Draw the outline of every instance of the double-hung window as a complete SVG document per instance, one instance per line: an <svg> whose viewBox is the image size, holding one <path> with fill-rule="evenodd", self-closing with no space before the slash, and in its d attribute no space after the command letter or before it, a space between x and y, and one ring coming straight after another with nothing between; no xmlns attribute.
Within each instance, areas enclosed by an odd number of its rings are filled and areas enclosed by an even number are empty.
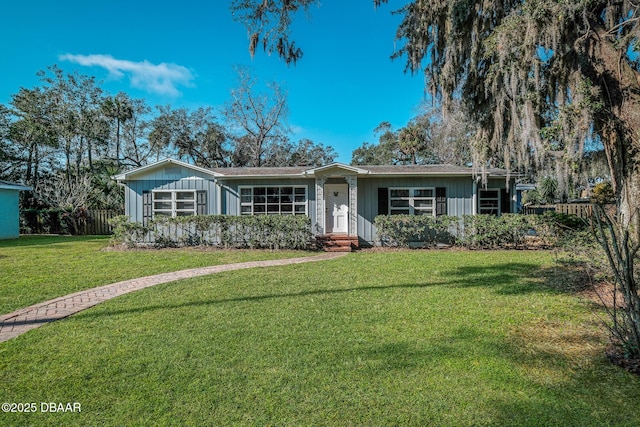
<svg viewBox="0 0 640 427"><path fill-rule="evenodd" d="M197 214L196 194L196 190L175 190L173 191L154 191L152 203L154 216L163 215L172 217L183 216L192 216Z"/></svg>
<svg viewBox="0 0 640 427"><path fill-rule="evenodd" d="M479 191L479 198L478 213L482 214L486 214L499 215L500 201L500 190L496 189L485 189Z"/></svg>
<svg viewBox="0 0 640 427"><path fill-rule="evenodd" d="M307 186L243 186L239 188L240 194L240 211L242 215L261 215L265 214L274 215L307 215Z"/></svg>
<svg viewBox="0 0 640 427"><path fill-rule="evenodd" d="M419 215L430 215L435 216L436 212L436 193L435 188L389 188L389 214L394 215L402 214Z"/></svg>

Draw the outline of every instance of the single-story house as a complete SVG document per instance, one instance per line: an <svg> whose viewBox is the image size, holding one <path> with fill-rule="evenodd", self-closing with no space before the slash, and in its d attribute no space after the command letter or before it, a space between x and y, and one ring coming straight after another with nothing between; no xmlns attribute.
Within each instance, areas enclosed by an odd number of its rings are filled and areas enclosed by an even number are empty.
<svg viewBox="0 0 640 427"><path fill-rule="evenodd" d="M19 191L28 191L32 189L29 187L14 183L0 180L0 239L11 239L19 237L20 220L19 219Z"/></svg>
<svg viewBox="0 0 640 427"><path fill-rule="evenodd" d="M171 159L167 159L113 176L125 189L125 213L133 221L145 224L156 215L176 216L210 214L245 215L276 214L306 215L310 217L314 235L336 234L349 236L363 244L376 244L375 216L383 214L442 215L460 216L470 214L497 214L516 211L515 179L502 169L490 169L486 171L486 185L482 184L471 168L447 165L385 166L353 166L337 163L319 167L272 167L207 169Z"/></svg>

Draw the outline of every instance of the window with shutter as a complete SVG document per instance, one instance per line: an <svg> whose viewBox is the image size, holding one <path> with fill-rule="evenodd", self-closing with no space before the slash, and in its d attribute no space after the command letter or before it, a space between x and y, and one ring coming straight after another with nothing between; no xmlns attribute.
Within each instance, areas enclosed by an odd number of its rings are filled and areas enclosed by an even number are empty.
<svg viewBox="0 0 640 427"><path fill-rule="evenodd" d="M436 187L436 215L438 216L443 215L447 215L447 206L446 187Z"/></svg>
<svg viewBox="0 0 640 427"><path fill-rule="evenodd" d="M173 217L182 216L192 216L197 214L196 206L197 204L196 195L196 191L192 190L154 190L152 193L152 213L154 217L160 215Z"/></svg>

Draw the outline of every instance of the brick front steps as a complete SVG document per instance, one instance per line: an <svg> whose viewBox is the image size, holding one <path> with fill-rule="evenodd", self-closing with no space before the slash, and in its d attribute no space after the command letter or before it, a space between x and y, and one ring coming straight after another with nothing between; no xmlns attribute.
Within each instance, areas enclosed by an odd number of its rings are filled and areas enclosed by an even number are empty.
<svg viewBox="0 0 640 427"><path fill-rule="evenodd" d="M342 234L325 234L325 235L316 235L316 241L318 248L328 252L350 252L359 248L359 241L357 236L349 236Z"/></svg>

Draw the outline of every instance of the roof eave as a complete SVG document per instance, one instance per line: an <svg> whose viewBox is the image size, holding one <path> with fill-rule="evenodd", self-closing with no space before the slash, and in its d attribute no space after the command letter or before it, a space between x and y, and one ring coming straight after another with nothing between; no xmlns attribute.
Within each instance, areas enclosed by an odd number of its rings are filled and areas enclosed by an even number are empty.
<svg viewBox="0 0 640 427"><path fill-rule="evenodd" d="M183 162L173 159L166 159L134 169L127 172L112 176L111 178L119 182L125 181L138 174L158 168L168 164L172 164L190 169L202 173L210 175L215 178L223 175L217 172Z"/></svg>
<svg viewBox="0 0 640 427"><path fill-rule="evenodd" d="M280 174L258 175L220 175L219 177L224 180L237 179L272 179L295 178L309 178L311 177L302 173L297 174Z"/></svg>
<svg viewBox="0 0 640 427"><path fill-rule="evenodd" d="M12 185L14 184L0 184L0 189L8 190L25 191L31 191L32 189L31 187L25 186L18 184Z"/></svg>
<svg viewBox="0 0 640 427"><path fill-rule="evenodd" d="M349 172L353 172L359 175L365 175L370 174L371 171L353 166L352 166L337 162L324 166L314 168L304 171L304 175L311 176L316 176L318 173L335 168L344 170Z"/></svg>

